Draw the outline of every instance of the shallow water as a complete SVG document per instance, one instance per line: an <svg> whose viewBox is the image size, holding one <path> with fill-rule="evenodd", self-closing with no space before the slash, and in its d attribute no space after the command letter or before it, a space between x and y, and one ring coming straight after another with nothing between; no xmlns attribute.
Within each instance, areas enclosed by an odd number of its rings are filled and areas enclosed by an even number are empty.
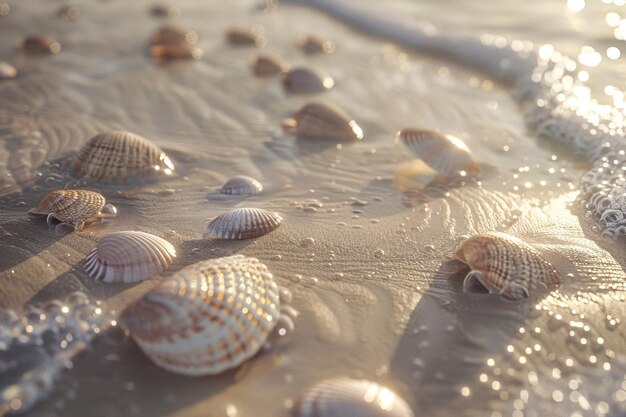
<svg viewBox="0 0 626 417"><path fill-rule="evenodd" d="M17 80L0 82L0 126L2 171L0 223L4 256L0 260L0 305L18 309L25 303L59 298L74 290L85 291L117 310L157 283L161 277L134 286L97 284L82 272L83 258L107 231L137 229L160 235L178 246L179 258L166 274L198 260L238 253L258 257L294 295L293 305L301 312L294 335L235 370L216 377L186 378L166 373L150 363L131 340L115 328L95 340L62 375L52 395L29 413L36 416L81 415L88 406L92 415L172 416L235 415L286 415L302 389L322 378L343 375L365 377L390 384L412 404L417 415L582 415L619 415L624 412L626 352L620 321L624 315L624 252L622 243L601 236L576 199L578 181L589 166L566 149L534 137L525 126L519 108L507 91L476 71L360 33L318 12L290 3L260 11L254 1L214 2L180 1L182 16L175 22L198 32L204 55L200 61L156 64L148 57L147 38L163 21L148 15L149 2L92 2L81 6L82 16L73 23L54 18L59 2L11 3L11 14L0 18L0 56L19 68ZM72 181L60 163L95 133L113 128L129 130L152 140L166 151L177 167L174 176L139 188L95 185L121 213L115 221L59 237L41 220L25 215L46 193ZM602 51L621 44L604 20L607 13L621 8L595 1L576 14L568 10L566 2L471 2L396 2L386 12L416 19L428 18L440 28L477 34L490 32L552 45L574 58L585 44ZM523 304L461 292L461 277L452 280L442 263L464 236L494 229L515 234L536 245L568 277L562 288ZM411 175L416 169L413 155L394 140L397 130L410 126L441 129L459 136L473 149L483 172L480 182L442 189L427 186ZM277 79L254 79L248 65L256 49L228 47L223 40L223 32L232 25L253 25L268 38L267 48L293 63L319 67L336 79L334 89L316 96L285 95ZM357 143L338 146L285 137L280 130L280 120L312 98L328 99L345 108L363 128L366 137ZM207 219L235 206L255 206L282 212L286 222L272 234L250 241L219 242L201 239ZM56 36L64 48L57 56L31 57L14 52L15 39L35 29ZM593 91L602 96L607 84L624 88L624 63L604 56L599 66L586 68ZM242 173L263 181L264 193L246 198L213 195L226 178ZM326 56L304 56L293 43L305 32L327 36L337 43L337 53Z"/></svg>

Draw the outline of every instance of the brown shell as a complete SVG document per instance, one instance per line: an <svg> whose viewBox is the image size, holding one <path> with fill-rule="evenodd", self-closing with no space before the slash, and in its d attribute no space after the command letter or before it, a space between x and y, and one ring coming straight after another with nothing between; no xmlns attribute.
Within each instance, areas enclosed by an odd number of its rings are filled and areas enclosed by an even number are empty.
<svg viewBox="0 0 626 417"><path fill-rule="evenodd" d="M30 210L29 213L39 215L51 215L60 222L67 223L77 226L81 225L88 220L98 216L106 202L105 198L100 193L84 190L57 190L49 193L42 199L38 206Z"/></svg>
<svg viewBox="0 0 626 417"><path fill-rule="evenodd" d="M80 16L80 10L77 6L73 5L64 5L59 8L57 12L57 17L61 18L65 20L72 21L77 20Z"/></svg>
<svg viewBox="0 0 626 417"><path fill-rule="evenodd" d="M226 41L232 45L237 46L255 46L259 47L263 46L266 42L264 37L255 33L248 29L239 27L235 27L228 30L225 35Z"/></svg>
<svg viewBox="0 0 626 417"><path fill-rule="evenodd" d="M319 139L348 142L358 140L363 138L363 131L358 125L344 110L333 104L325 102L314 102L306 105L290 117L283 121L283 129L285 133L304 138Z"/></svg>
<svg viewBox="0 0 626 417"><path fill-rule="evenodd" d="M163 44L159 44L151 46L150 51L151 56L156 59L200 59L203 54L203 50L188 43L181 43L177 45Z"/></svg>
<svg viewBox="0 0 626 417"><path fill-rule="evenodd" d="M167 4L156 4L151 7L149 11L151 16L161 18L169 18L171 19L179 17L181 15L181 11L179 7Z"/></svg>
<svg viewBox="0 0 626 417"><path fill-rule="evenodd" d="M18 44L18 47L24 52L30 54L58 54L61 50L61 44L51 37L42 35L34 35L23 38Z"/></svg>
<svg viewBox="0 0 626 417"><path fill-rule="evenodd" d="M198 40L198 36L196 32L192 31L176 26L163 26L151 35L151 43L154 45L164 44L169 45L178 45L182 43L196 44Z"/></svg>
<svg viewBox="0 0 626 417"><path fill-rule="evenodd" d="M331 41L312 35L306 35L299 39L297 43L300 48L307 54L316 54L321 53L330 54L335 51L335 45Z"/></svg>
<svg viewBox="0 0 626 417"><path fill-rule="evenodd" d="M334 81L332 78L318 70L305 67L298 67L290 70L283 75L282 80L283 87L288 91L294 93L315 93L324 91L330 89L334 86Z"/></svg>
<svg viewBox="0 0 626 417"><path fill-rule="evenodd" d="M254 57L251 63L251 67L254 74L259 77L267 77L275 75L287 70L289 64L282 59L276 56L270 55L259 55Z"/></svg>

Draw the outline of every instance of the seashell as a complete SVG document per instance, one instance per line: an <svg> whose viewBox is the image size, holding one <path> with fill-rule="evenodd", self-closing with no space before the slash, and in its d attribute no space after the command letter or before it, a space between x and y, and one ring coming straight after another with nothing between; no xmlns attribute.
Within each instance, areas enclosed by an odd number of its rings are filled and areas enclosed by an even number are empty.
<svg viewBox="0 0 626 417"><path fill-rule="evenodd" d="M297 67L285 73L282 78L282 83L285 90L295 93L314 93L323 91L330 89L334 86L334 80L330 77L317 70L304 67Z"/></svg>
<svg viewBox="0 0 626 417"><path fill-rule="evenodd" d="M239 46L255 46L260 47L264 46L266 42L265 38L245 28L236 27L228 30L225 35L227 42L232 45Z"/></svg>
<svg viewBox="0 0 626 417"><path fill-rule="evenodd" d="M358 380L345 377L339 377L322 381L306 391L296 404L293 413L294 417L414 417L412 410L404 400L390 389L374 382L362 379Z"/></svg>
<svg viewBox="0 0 626 417"><path fill-rule="evenodd" d="M15 67L5 62L1 61L0 62L0 80L7 80L15 78L17 75L17 71Z"/></svg>
<svg viewBox="0 0 626 417"><path fill-rule="evenodd" d="M300 48L307 54L314 54L321 53L330 54L335 51L335 46L332 42L313 35L306 35L299 39L297 43Z"/></svg>
<svg viewBox="0 0 626 417"><path fill-rule="evenodd" d="M237 208L226 212L213 219L208 225L204 237L212 237L224 239L246 239L258 237L269 233L279 227L282 222L282 217L277 213L270 212L259 208Z"/></svg>
<svg viewBox="0 0 626 417"><path fill-rule="evenodd" d="M46 215L60 222L72 224L78 229L82 228L83 224L89 220L98 217L109 217L106 213L102 215L101 211L105 205L106 199L99 193L86 190L64 190L51 191L45 196L37 206L29 211L30 214L41 215Z"/></svg>
<svg viewBox="0 0 626 417"><path fill-rule="evenodd" d="M156 59L199 59L202 57L203 53L202 49L188 43L181 43L177 45L161 44L151 46L150 51L151 56Z"/></svg>
<svg viewBox="0 0 626 417"><path fill-rule="evenodd" d="M176 256L176 251L173 245L164 239L148 233L137 231L123 231L108 234L102 238L86 258L84 268L87 274L97 280L101 280L108 283L115 283L119 282L130 283L148 279L166 269L173 261Z"/></svg>
<svg viewBox="0 0 626 417"><path fill-rule="evenodd" d="M217 374L237 366L256 354L278 321L280 304L278 288L271 274L265 265L254 258L235 255L227 257L202 261L182 269L145 294L140 300L126 308L120 315L120 323L129 330L133 338L148 357L159 366L174 373L193 376Z"/></svg>
<svg viewBox="0 0 626 417"><path fill-rule="evenodd" d="M61 50L61 44L51 37L47 36L39 35L32 35L34 36L29 36L22 39L18 42L18 48L19 48L26 53L31 54L58 54Z"/></svg>
<svg viewBox="0 0 626 417"><path fill-rule="evenodd" d="M321 139L337 141L351 141L358 140L363 138L363 131L353 119L351 119L345 111L337 106L326 102L314 102L306 105L290 117L283 121L283 129L286 134L292 134L301 138Z"/></svg>
<svg viewBox="0 0 626 417"><path fill-rule="evenodd" d="M260 182L253 178L246 176L235 176L226 181L226 182L219 191L223 194L236 195L257 195L263 190L263 186Z"/></svg>
<svg viewBox="0 0 626 417"><path fill-rule="evenodd" d="M72 21L77 20L80 16L80 10L77 6L71 5L66 5L60 7L57 12L57 17L61 18L65 20Z"/></svg>
<svg viewBox="0 0 626 417"><path fill-rule="evenodd" d="M455 254L456 258L468 265L471 269L464 279L463 286L465 290L469 290L472 286L479 284L491 293L495 293L509 299L516 300L527 298L531 290L546 289L548 285L559 284L563 282L563 278L551 263L547 260L534 248L518 238L504 233L494 232L471 236L461 244Z"/></svg>
<svg viewBox="0 0 626 417"><path fill-rule="evenodd" d="M252 60L251 65L252 70L255 75L259 77L267 77L275 75L280 73L286 70L289 66L289 64L280 58L272 55L258 55Z"/></svg>
<svg viewBox="0 0 626 417"><path fill-rule="evenodd" d="M149 12L153 17L174 19L180 17L181 13L180 8L172 5L164 4L155 4L150 8Z"/></svg>
<svg viewBox="0 0 626 417"><path fill-rule="evenodd" d="M198 36L196 32L192 31L176 26L163 26L151 35L151 41L152 45L158 45L162 44L171 45L178 45L182 43L196 44L198 40Z"/></svg>
<svg viewBox="0 0 626 417"><path fill-rule="evenodd" d="M430 130L409 128L401 130L398 135L399 139L415 154L419 157L429 166L439 172L446 175L451 175L459 173L474 176L480 174L480 168L474 160L468 147L459 139L451 135L446 135Z"/></svg>
<svg viewBox="0 0 626 417"><path fill-rule="evenodd" d="M72 169L76 177L85 177L107 182L123 183L135 178L160 174L170 175L175 168L169 158L161 149L144 138L129 132L121 131L111 131L94 136L79 150L74 159Z"/></svg>

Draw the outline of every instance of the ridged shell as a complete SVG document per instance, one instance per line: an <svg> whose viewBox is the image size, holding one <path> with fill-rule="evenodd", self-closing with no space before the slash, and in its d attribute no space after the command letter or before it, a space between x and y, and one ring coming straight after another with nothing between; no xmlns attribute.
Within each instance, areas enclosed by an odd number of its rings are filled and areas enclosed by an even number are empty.
<svg viewBox="0 0 626 417"><path fill-rule="evenodd" d="M224 239L246 239L258 237L269 233L279 227L282 222L282 217L277 213L270 212L263 209L255 208L236 208L226 212L213 219L208 225L205 233L205 237L212 237Z"/></svg>
<svg viewBox="0 0 626 417"><path fill-rule="evenodd" d="M29 213L40 215L51 215L60 222L69 223L77 226L82 224L89 219L97 217L106 202L105 198L100 193L84 190L57 190L48 193L35 208L29 210Z"/></svg>
<svg viewBox="0 0 626 417"><path fill-rule="evenodd" d="M225 37L228 43L235 46L256 46L261 47L266 43L265 39L261 36L245 28L236 27L230 29L226 32Z"/></svg>
<svg viewBox="0 0 626 417"><path fill-rule="evenodd" d="M7 80L15 78L17 74L17 71L15 67L5 62L1 61L0 62L0 80Z"/></svg>
<svg viewBox="0 0 626 417"><path fill-rule="evenodd" d="M253 178L246 176L235 176L226 181L226 182L219 191L223 194L234 195L257 195L263 190L263 186L260 182Z"/></svg>
<svg viewBox="0 0 626 417"><path fill-rule="evenodd" d="M130 332L133 338L148 357L160 367L179 374L196 376L216 374L235 367L251 357L261 348L277 322L280 305L278 288L271 274L265 265L254 258L236 255L228 257L201 261L177 272L123 311L119 320Z"/></svg>
<svg viewBox="0 0 626 417"><path fill-rule="evenodd" d="M472 271L466 275L463 285L466 290L479 283L491 293L497 293L506 298L516 300L527 298L532 290L546 289L548 286L563 283L563 278L553 265L531 246L518 238L504 233L492 232L473 236L463 242L456 251L456 257L470 267Z"/></svg>
<svg viewBox="0 0 626 417"><path fill-rule="evenodd" d="M332 78L324 74L318 70L304 67L297 67L285 73L282 78L282 83L285 90L295 93L315 93L327 90L334 86L334 82Z"/></svg>
<svg viewBox="0 0 626 417"><path fill-rule="evenodd" d="M251 67L254 74L259 77L267 77L275 75L280 73L286 70L290 65L282 59L278 57L271 55L259 55L254 57L251 63Z"/></svg>
<svg viewBox="0 0 626 417"><path fill-rule="evenodd" d="M439 172L446 175L458 174L462 170L471 175L477 175L480 171L478 164L476 164L468 147L459 139L451 135L445 135L431 130L410 128L401 130L398 135L400 140L415 154L423 160L429 166Z"/></svg>
<svg viewBox="0 0 626 417"><path fill-rule="evenodd" d="M78 177L84 177L112 183L124 183L136 178L160 174L169 175L175 169L167 155L158 147L142 137L128 132L120 131L112 131L95 135L79 150L74 159L73 166L73 173Z"/></svg>
<svg viewBox="0 0 626 417"><path fill-rule="evenodd" d="M137 231L123 231L108 234L101 239L98 244L86 258L84 268L88 275L97 280L102 280L108 283L118 282L131 283L148 279L166 269L173 261L176 256L176 251L173 245L164 239L148 233Z"/></svg>
<svg viewBox="0 0 626 417"><path fill-rule="evenodd" d="M305 53L310 54L323 53L330 54L335 51L335 47L332 42L313 35L306 35L298 40L298 45Z"/></svg>
<svg viewBox="0 0 626 417"><path fill-rule="evenodd" d="M31 54L58 54L61 50L61 44L51 37L47 36L39 35L34 35L22 38L18 44L19 48L26 53Z"/></svg>
<svg viewBox="0 0 626 417"><path fill-rule="evenodd" d="M322 381L305 392L294 408L294 417L414 417L413 412L407 403L390 389L370 381L353 379L343 377Z"/></svg>
<svg viewBox="0 0 626 417"><path fill-rule="evenodd" d="M283 130L288 134L292 134L304 138L319 139L337 141L352 141L362 139L363 135L363 131L354 120L350 118L344 110L333 104L324 102L314 102L306 105L287 119L283 120Z"/></svg>

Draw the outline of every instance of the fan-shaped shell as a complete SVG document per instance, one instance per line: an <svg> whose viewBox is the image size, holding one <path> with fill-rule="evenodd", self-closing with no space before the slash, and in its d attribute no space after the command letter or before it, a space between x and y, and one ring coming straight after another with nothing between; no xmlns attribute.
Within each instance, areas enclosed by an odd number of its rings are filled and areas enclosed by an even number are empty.
<svg viewBox="0 0 626 417"><path fill-rule="evenodd" d="M18 46L23 52L30 54L58 54L61 50L61 44L51 37L42 35L34 35L23 38L19 41Z"/></svg>
<svg viewBox="0 0 626 417"><path fill-rule="evenodd" d="M540 252L520 239L504 233L491 232L473 236L463 242L456 251L456 257L470 267L472 271L466 275L463 285L466 290L478 283L490 292L499 294L507 298L517 300L529 297L530 291L547 288L547 286L562 283L563 279L561 275L550 262L543 257Z"/></svg>
<svg viewBox="0 0 626 417"><path fill-rule="evenodd" d="M445 135L431 130L410 128L401 130L398 135L400 140L415 154L423 160L429 166L439 172L446 175L451 175L464 171L468 174L477 175L481 170L474 160L470 151L463 141L451 135Z"/></svg>
<svg viewBox="0 0 626 417"><path fill-rule="evenodd" d="M79 150L74 159L73 166L73 172L78 177L84 177L112 183L124 183L137 178L161 173L168 175L172 173L174 167L168 156L158 147L142 137L129 132L121 131L112 131L95 135Z"/></svg>
<svg viewBox="0 0 626 417"><path fill-rule="evenodd" d="M324 91L333 87L334 86L334 82L332 78L322 73L321 71L305 67L298 67L290 70L283 75L282 80L283 87L289 92L298 93L314 93Z"/></svg>
<svg viewBox="0 0 626 417"><path fill-rule="evenodd" d="M77 226L81 225L86 221L99 215L106 202L105 198L100 193L84 190L57 190L49 193L42 199L38 206L30 210L29 213L40 215L51 215L60 222L69 223Z"/></svg>
<svg viewBox="0 0 626 417"><path fill-rule="evenodd" d="M367 380L360 380L341 377L323 381L306 391L294 408L294 417L413 417L414 415L409 406L404 400L388 388Z"/></svg>
<svg viewBox="0 0 626 417"><path fill-rule="evenodd" d="M235 46L263 46L265 43L265 39L261 36L245 28L236 27L228 30L225 35L227 42Z"/></svg>
<svg viewBox="0 0 626 417"><path fill-rule="evenodd" d="M1 61L0 62L0 80L6 80L15 78L17 74L17 71L15 67L5 62Z"/></svg>
<svg viewBox="0 0 626 417"><path fill-rule="evenodd" d="M276 56L270 55L259 55L254 57L251 63L251 67L254 74L259 77L267 77L275 75L280 73L286 70L290 65L282 59Z"/></svg>
<svg viewBox="0 0 626 417"><path fill-rule="evenodd" d="M236 255L228 257L198 262L177 272L123 311L120 320L146 355L159 366L169 371L185 375L201 375L216 374L239 365L252 356L261 348L277 322L280 304L278 287L266 266L254 258Z"/></svg>
<svg viewBox="0 0 626 417"><path fill-rule="evenodd" d="M266 210L257 208L236 208L226 212L213 219L208 225L205 233L205 237L212 237L224 239L246 239L258 237L269 233L279 227L282 222L282 217L277 213L270 212Z"/></svg>
<svg viewBox="0 0 626 417"><path fill-rule="evenodd" d="M313 35L306 35L298 40L298 45L305 53L310 54L323 53L330 54L334 52L335 48L334 44L330 41Z"/></svg>
<svg viewBox="0 0 626 417"><path fill-rule="evenodd" d="M344 110L333 104L324 102L314 102L306 105L290 117L283 121L283 130L288 134L292 134L303 138L320 139L336 141L352 141L362 139L363 135L363 131L360 127Z"/></svg>
<svg viewBox="0 0 626 417"><path fill-rule="evenodd" d="M223 194L236 195L256 195L260 193L263 189L263 185L258 181L252 177L244 176L235 176L226 181L226 182L219 191Z"/></svg>
<svg viewBox="0 0 626 417"><path fill-rule="evenodd" d="M170 265L176 256L176 251L173 245L164 239L148 233L137 231L122 231L108 234L99 241L97 246L86 258L84 268L88 275L97 280L101 280L108 283L119 282L129 283L145 280L160 273Z"/></svg>

